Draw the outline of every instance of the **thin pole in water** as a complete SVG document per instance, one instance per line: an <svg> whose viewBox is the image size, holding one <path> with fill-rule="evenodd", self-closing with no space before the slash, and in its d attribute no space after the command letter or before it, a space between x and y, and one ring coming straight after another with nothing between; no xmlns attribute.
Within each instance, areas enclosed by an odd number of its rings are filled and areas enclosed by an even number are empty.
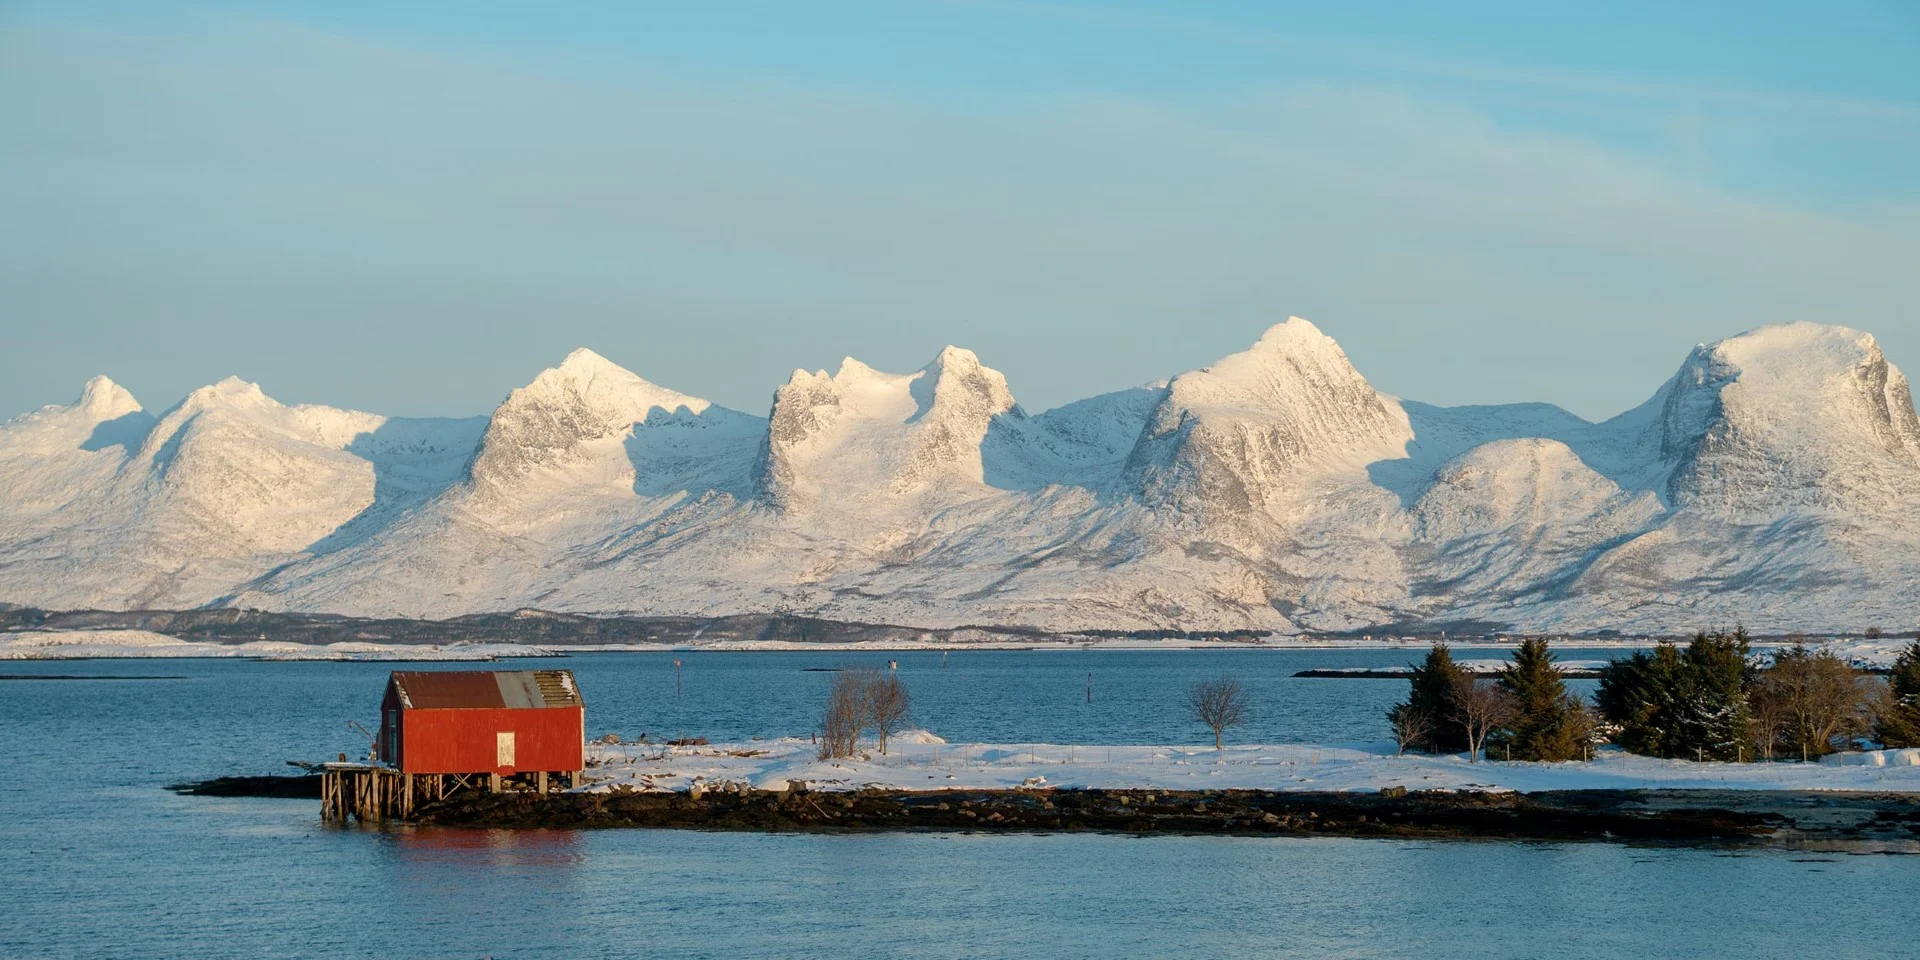
<svg viewBox="0 0 1920 960"><path fill-rule="evenodd" d="M1086 694L1086 702L1090 704L1092 702L1091 691L1091 673L1087 673Z"/></svg>
<svg viewBox="0 0 1920 960"><path fill-rule="evenodd" d="M672 662L676 672L676 698L681 697L681 676L682 660L676 659Z"/></svg>

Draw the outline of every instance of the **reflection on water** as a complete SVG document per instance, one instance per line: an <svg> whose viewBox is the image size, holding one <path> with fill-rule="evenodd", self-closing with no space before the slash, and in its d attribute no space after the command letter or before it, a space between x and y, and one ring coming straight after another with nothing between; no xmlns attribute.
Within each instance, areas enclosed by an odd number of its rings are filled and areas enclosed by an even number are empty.
<svg viewBox="0 0 1920 960"><path fill-rule="evenodd" d="M417 827L402 825L386 829L383 834L391 840L398 864L483 864L505 867L541 867L561 869L581 864L584 853L579 831L539 829L514 830L437 827Z"/></svg>
<svg viewBox="0 0 1920 960"><path fill-rule="evenodd" d="M0 755L11 775L0 806L0 957L729 957L1221 956L1474 957L1878 957L1910 954L1911 891L1920 885L1920 859L1817 851L1741 853L1586 844L1414 843L1337 839L896 834L843 836L602 830L337 829L319 825L316 802L174 797L162 784L220 774L284 772L282 761L364 749L343 721L372 715L388 665L182 661L156 672L149 663L90 662L85 674L181 674L181 680L0 682ZM1413 652L1060 653L959 653L898 656L922 723L948 738L1137 743L1197 737L1182 715L1179 690L1194 677L1231 668L1258 695L1260 711L1245 737L1270 741L1380 738L1380 711L1405 691L1402 681L1292 680L1298 668L1403 663ZM862 661L850 654L685 654L684 689L675 697L670 656L598 655L569 660L586 689L590 728L727 737L807 732L829 674L805 670ZM22 664L9 672L80 673L70 664ZM1085 703L1086 673L1095 674L1095 703Z"/></svg>

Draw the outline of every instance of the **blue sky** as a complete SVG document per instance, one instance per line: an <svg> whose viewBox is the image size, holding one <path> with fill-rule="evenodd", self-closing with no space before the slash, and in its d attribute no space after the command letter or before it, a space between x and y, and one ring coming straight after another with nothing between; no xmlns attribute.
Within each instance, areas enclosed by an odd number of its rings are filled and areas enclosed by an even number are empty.
<svg viewBox="0 0 1920 960"><path fill-rule="evenodd" d="M228 373L259 381L272 396L400 414L475 414L582 344L662 384L758 414L793 367L831 367L849 353L883 369L912 370L955 342L1004 372L1029 410L1170 375L1246 346L1269 324L1298 313L1333 335L1382 390L1438 404L1546 399L1596 419L1637 404L1677 367L1689 346L1766 323L1810 318L1874 331L1896 363L1920 368L1920 8L1910 4L1289 4L867 3L540 4L470 3L27 4L0 7L0 416L71 399L87 375L109 373L154 409Z"/></svg>

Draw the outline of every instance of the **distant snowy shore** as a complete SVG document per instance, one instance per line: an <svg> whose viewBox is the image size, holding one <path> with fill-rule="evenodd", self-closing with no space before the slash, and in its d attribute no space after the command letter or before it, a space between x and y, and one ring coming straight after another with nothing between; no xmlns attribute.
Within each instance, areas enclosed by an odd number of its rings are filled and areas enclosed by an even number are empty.
<svg viewBox="0 0 1920 960"><path fill-rule="evenodd" d="M814 790L843 791L867 788L914 791L1038 788L1080 789L1253 790L1292 792L1376 791L1390 787L1450 791L1665 790L1854 791L1920 792L1920 749L1837 754L1820 763L1701 763L1645 757L1603 748L1590 763L1469 762L1461 755L1396 754L1392 743L1234 745L1218 752L1205 746L1086 746L1047 744L951 744L923 731L910 731L893 739L885 756L870 748L849 760L820 761L808 739L793 738L686 747L633 744L589 746L589 790L689 791L734 785L779 790L798 780Z"/></svg>
<svg viewBox="0 0 1920 960"><path fill-rule="evenodd" d="M0 660L147 659L223 658L273 660L331 660L480 661L511 657L537 657L558 655L550 651L526 645L481 643L436 645L340 642L321 645L265 640L242 643L191 641L153 632L136 630L102 630L98 631L27 631L0 634Z"/></svg>
<svg viewBox="0 0 1920 960"><path fill-rule="evenodd" d="M239 643L189 640L144 630L0 631L0 660L219 658L282 660L475 661L602 652L650 653L716 651L890 652L984 650L1405 650L1411 658L1428 650L1428 643L1393 639L1352 639L1305 636L1269 637L1248 640L1095 638L1077 637L998 639L937 639L924 635L908 635L893 639L852 642L809 642L729 639L678 643L579 644L529 644L476 641L434 644L357 641L311 644L263 639ZM1911 641L1903 639L1841 639L1817 644L1863 668L1886 668ZM1654 645L1649 638L1554 638L1554 650L1633 650ZM1563 668L1596 670L1604 659L1562 659ZM1503 661L1482 659L1464 661L1472 670L1498 670ZM1463 641L1455 645L1469 649L1501 649L1514 644ZM1756 652L1779 648L1779 643L1755 643Z"/></svg>

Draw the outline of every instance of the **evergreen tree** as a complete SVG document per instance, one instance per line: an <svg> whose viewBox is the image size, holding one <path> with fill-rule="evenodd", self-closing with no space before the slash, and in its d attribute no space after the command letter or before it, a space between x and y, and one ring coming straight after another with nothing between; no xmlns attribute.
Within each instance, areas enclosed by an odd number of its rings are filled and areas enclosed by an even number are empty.
<svg viewBox="0 0 1920 960"><path fill-rule="evenodd" d="M1389 721L1399 725L1397 718L1401 712L1408 711L1426 719L1427 732L1418 746L1430 752L1454 752L1467 750L1467 739L1464 731L1453 719L1457 712L1454 697L1457 681L1467 674L1452 659L1447 644L1436 644L1421 664L1411 666L1409 699L1388 712Z"/></svg>
<svg viewBox="0 0 1920 960"><path fill-rule="evenodd" d="M1580 699L1569 691L1544 639L1531 638L1523 641L1510 664L1500 673L1497 683L1514 698L1518 708L1516 718L1489 738L1488 757L1557 762L1581 757L1588 728Z"/></svg>
<svg viewBox="0 0 1920 960"><path fill-rule="evenodd" d="M1671 758L1733 760L1744 756L1752 733L1746 692L1753 681L1747 633L1741 628L1732 633L1699 633L1684 651L1664 641L1650 654L1644 652L1610 663L1602 672L1597 700L1604 720L1620 728L1615 741L1631 752Z"/></svg>
<svg viewBox="0 0 1920 960"><path fill-rule="evenodd" d="M1678 649L1670 643L1662 642L1650 653L1641 650L1626 658L1613 660L1601 670L1596 698L1603 719L1618 730L1614 740L1629 752L1663 757L1670 755L1676 703L1680 700L1684 666Z"/></svg>
<svg viewBox="0 0 1920 960"><path fill-rule="evenodd" d="M1887 747L1920 747L1920 640L1915 640L1898 656L1888 680L1888 700L1873 725L1873 736Z"/></svg>
<svg viewBox="0 0 1920 960"><path fill-rule="evenodd" d="M1750 662L1750 641L1743 626L1731 634L1699 632L1686 650L1687 678L1686 693L1678 719L1678 734L1674 752L1683 758L1730 761L1744 758L1752 733L1747 692L1756 676Z"/></svg>

